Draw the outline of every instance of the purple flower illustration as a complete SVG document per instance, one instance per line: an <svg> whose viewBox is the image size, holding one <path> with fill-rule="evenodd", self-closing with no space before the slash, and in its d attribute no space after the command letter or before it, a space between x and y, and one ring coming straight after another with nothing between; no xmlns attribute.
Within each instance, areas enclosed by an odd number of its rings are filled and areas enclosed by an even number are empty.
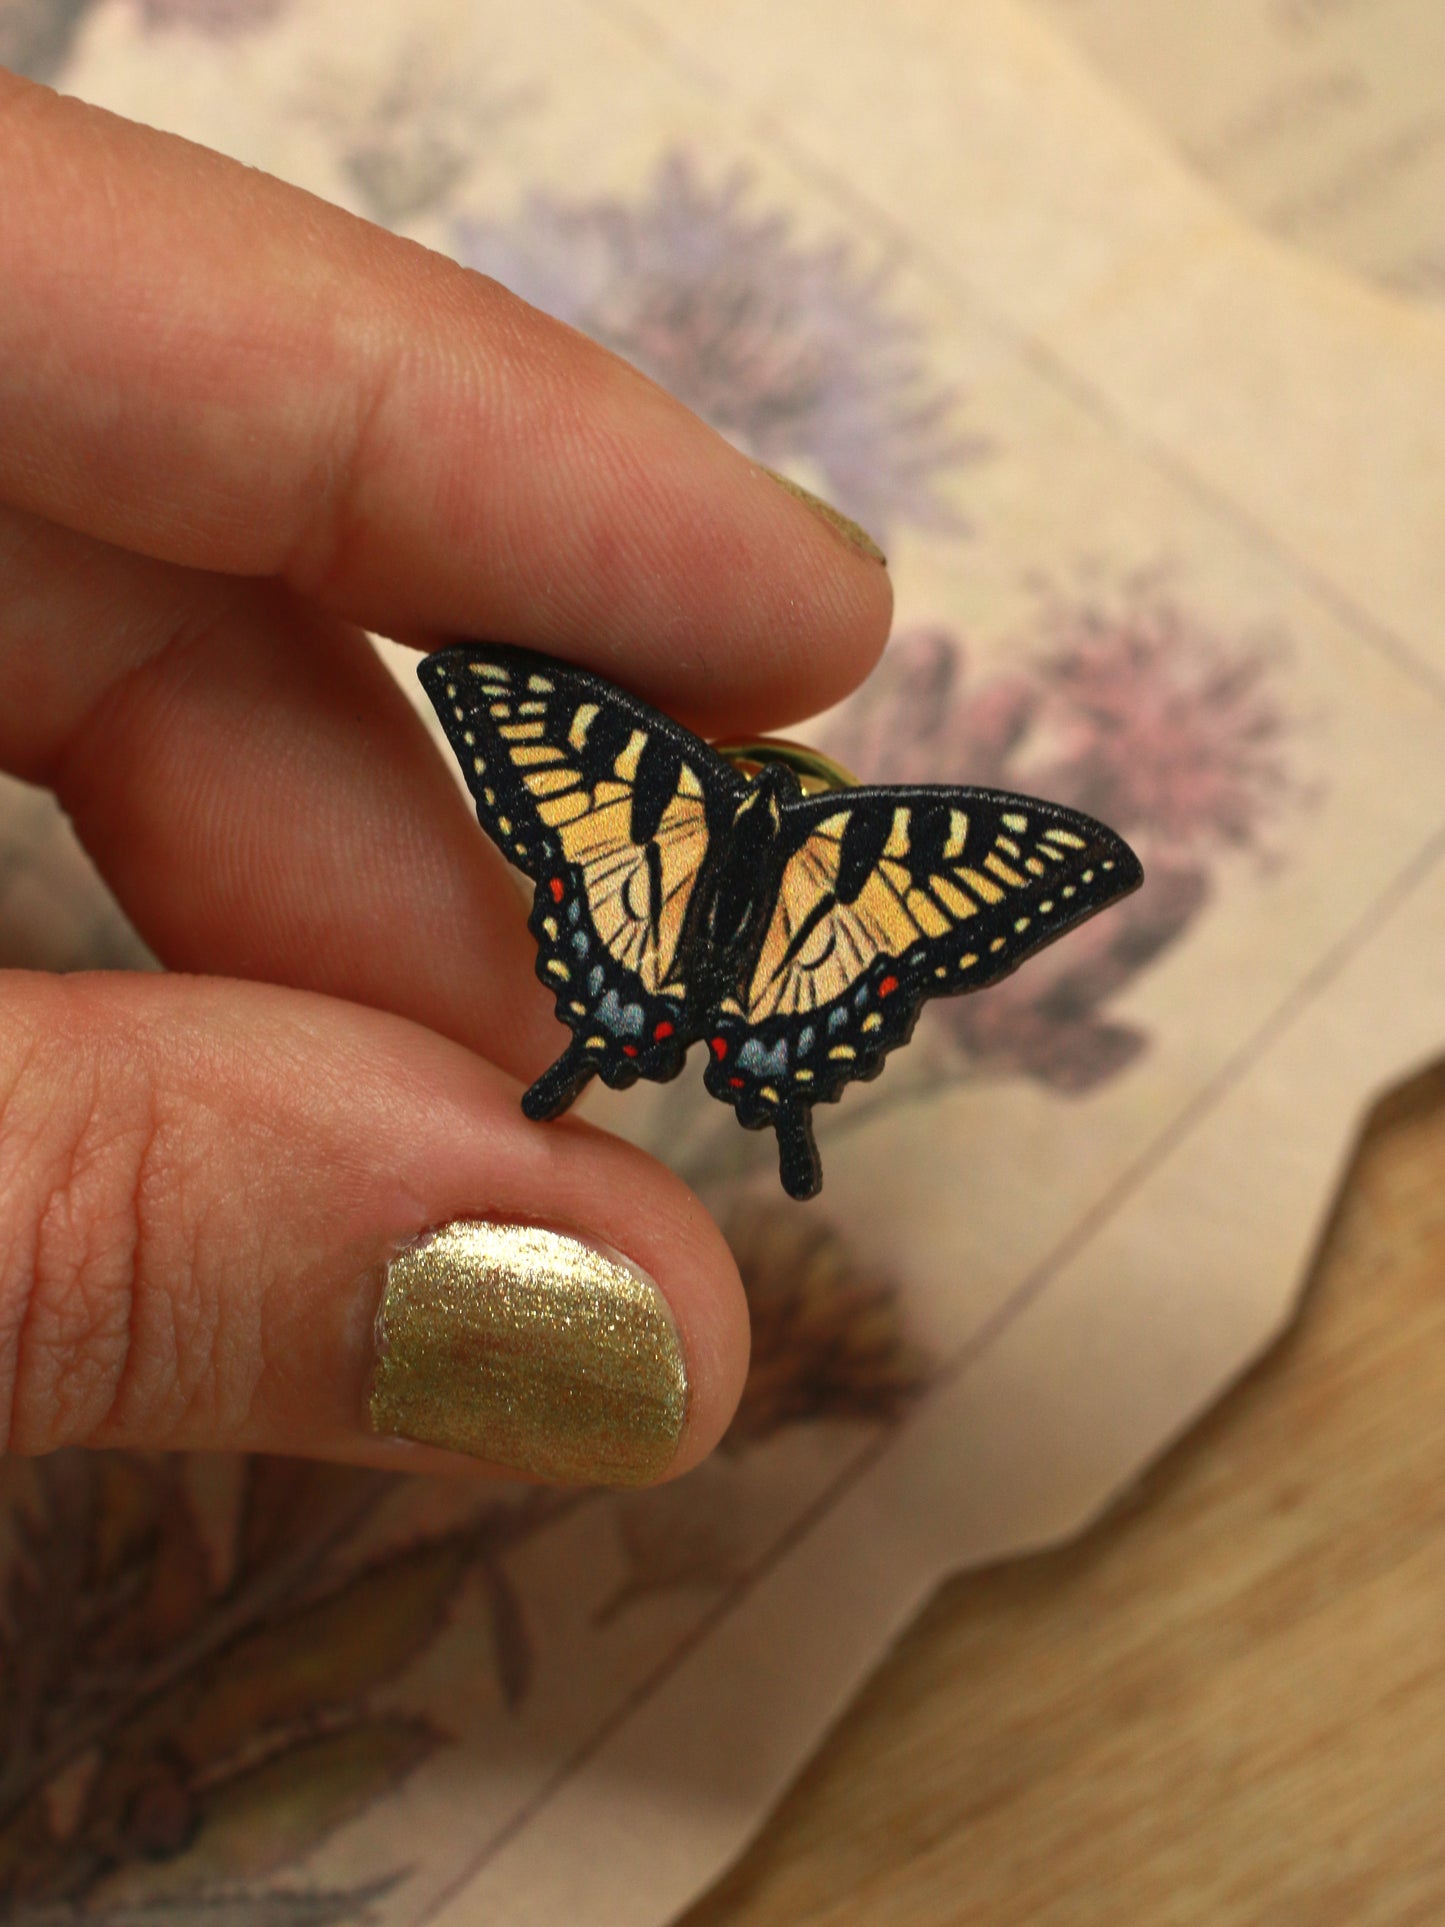
<svg viewBox="0 0 1445 1927"><path fill-rule="evenodd" d="M1225 851L1260 847L1266 828L1293 791L1285 760L1289 721L1272 685L1274 649L1258 640L1228 642L1162 594L1133 594L1114 606L1052 598L1045 608L1041 640L1011 668L981 677L972 673L965 647L944 628L917 629L899 636L869 686L834 717L826 746L866 780L963 782L1042 795L1098 815L1126 835L1139 851L1147 873L1144 889L1033 959L1023 971L983 994L931 1006L926 1022L943 1030L980 1072L1028 1077L1066 1093L1084 1092L1116 1075L1148 1046L1146 1033L1108 1017L1104 1007L1190 929L1215 893L1214 865Z"/></svg>
<svg viewBox="0 0 1445 1927"><path fill-rule="evenodd" d="M1041 672L1048 700L1037 721L1053 743L1038 772L1041 783L1055 782L1059 797L1157 845L1190 850L1252 846L1290 788L1282 755L1288 722L1271 686L1274 650L1267 644L1228 645L1169 601L1152 601L1118 612L1058 605L1049 613Z"/></svg>
<svg viewBox="0 0 1445 1927"><path fill-rule="evenodd" d="M95 0L0 0L0 66L38 81L53 82L63 70L80 27L93 6Z"/></svg>
<svg viewBox="0 0 1445 1927"><path fill-rule="evenodd" d="M83 22L95 9L98 0L0 0L0 66L39 81L56 82L64 72ZM205 34L219 37L271 22L284 11L290 0L134 0L138 17L147 28L188 27Z"/></svg>
<svg viewBox="0 0 1445 1927"><path fill-rule="evenodd" d="M456 36L437 32L405 41L381 71L353 64L340 48L310 75L297 103L301 111L323 129L338 150L345 171L365 213L384 226L399 227L448 203L479 160L498 151L504 130L538 105L542 91L535 85L500 86L494 75L479 71L474 58Z"/></svg>
<svg viewBox="0 0 1445 1927"><path fill-rule="evenodd" d="M936 527L958 526L941 488L948 470L980 450L953 427L955 397L929 380L917 326L890 311L884 276L857 268L845 241L812 246L796 239L787 215L749 212L750 177L738 171L714 188L702 183L684 156L665 160L646 196L632 205L616 198L571 202L537 192L509 222L459 222L455 234L458 258L493 275L532 302L586 332L631 360L758 459L774 467L811 470L836 504L878 534L901 519Z"/></svg>
<svg viewBox="0 0 1445 1927"><path fill-rule="evenodd" d="M225 36L267 24L284 12L289 0L139 0L139 11L146 25L153 28L187 28L211 36Z"/></svg>

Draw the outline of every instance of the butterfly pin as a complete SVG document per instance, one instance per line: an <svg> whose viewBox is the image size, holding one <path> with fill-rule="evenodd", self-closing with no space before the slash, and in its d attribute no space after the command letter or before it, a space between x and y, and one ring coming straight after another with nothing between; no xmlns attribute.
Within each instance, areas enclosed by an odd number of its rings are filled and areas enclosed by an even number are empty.
<svg viewBox="0 0 1445 1927"><path fill-rule="evenodd" d="M811 1110L880 1071L887 1052L907 1042L925 999L980 990L1142 881L1140 862L1119 836L1086 815L1018 794L938 785L806 789L807 752L762 746L735 760L612 683L520 647L462 644L426 657L418 673L465 775L483 830L536 885L529 926L538 944L537 968L573 1041L521 1099L528 1117L549 1120L567 1109L593 1076L615 1089L677 1077L693 1043L707 1043L706 1090L732 1106L744 1127L776 1131L783 1187L795 1199L816 1195L822 1181Z"/></svg>

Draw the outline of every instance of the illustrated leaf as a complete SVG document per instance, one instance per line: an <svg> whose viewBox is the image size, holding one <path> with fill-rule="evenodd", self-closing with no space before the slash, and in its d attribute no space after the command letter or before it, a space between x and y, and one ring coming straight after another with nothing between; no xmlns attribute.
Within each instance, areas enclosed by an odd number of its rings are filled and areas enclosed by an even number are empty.
<svg viewBox="0 0 1445 1927"><path fill-rule="evenodd" d="M96 1454L93 1473L95 1483L94 1524L92 1543L93 1575L99 1584L111 1582L136 1563L152 1539L163 1502L162 1483L156 1467L139 1456L125 1453Z"/></svg>
<svg viewBox="0 0 1445 1927"><path fill-rule="evenodd" d="M594 1625L607 1625L635 1603L657 1594L681 1590L724 1591L738 1585L748 1570L748 1508L740 1502L727 1460L713 1460L698 1468L687 1480L622 1495L612 1509L626 1574L614 1591L601 1602L592 1615Z"/></svg>
<svg viewBox="0 0 1445 1927"><path fill-rule="evenodd" d="M194 1513L174 1468L168 1468L166 1503L159 1524L157 1542L146 1589L145 1610L151 1633L151 1650L159 1650L180 1637L202 1614L210 1596L208 1561Z"/></svg>
<svg viewBox="0 0 1445 1927"><path fill-rule="evenodd" d="M855 1260L840 1232L821 1218L802 1219L796 1211L772 1207L731 1217L723 1228L742 1275L752 1321L752 1358L741 1401L722 1448L731 1453L766 1440L791 1425L831 1420L895 1424L927 1383L927 1364L908 1336L901 1297L888 1279L875 1276Z"/></svg>
<svg viewBox="0 0 1445 1927"><path fill-rule="evenodd" d="M16 1543L0 1598L0 1624L8 1656L5 1668L5 1721L0 1733L0 1815L11 1809L14 1784L40 1746L42 1730L54 1704L62 1699L76 1656L75 1626L86 1588L90 1559L89 1535L94 1511L94 1473L84 1453L60 1453L39 1462L35 1470L36 1502L13 1513L12 1526Z"/></svg>
<svg viewBox="0 0 1445 1927"><path fill-rule="evenodd" d="M190 1895L263 1880L311 1853L340 1826L396 1787L437 1748L443 1737L425 1720L397 1716L366 1720L298 1742L212 1786L204 1796L199 1826L189 1845L171 1859L134 1862L115 1871L92 1890L91 1901L101 1903L103 1920L115 1919L109 1907Z"/></svg>
<svg viewBox="0 0 1445 1927"><path fill-rule="evenodd" d="M16 1727L19 1698L21 1659L18 1650L13 1649L10 1642L0 1636L0 1763L4 1760L6 1749L5 1735L13 1733Z"/></svg>
<svg viewBox="0 0 1445 1927"><path fill-rule="evenodd" d="M248 1459L238 1547L239 1565L250 1572L281 1556L309 1538L323 1536L337 1515L349 1516L362 1510L359 1502L370 1491L379 1499L387 1488L384 1476L367 1470L285 1458L254 1455Z"/></svg>
<svg viewBox="0 0 1445 1927"><path fill-rule="evenodd" d="M491 1618L495 1661L503 1699L509 1711L517 1710L530 1688L535 1668L535 1652L527 1626L521 1599L512 1581L498 1562L488 1561L481 1566L481 1573L487 1592Z"/></svg>
<svg viewBox="0 0 1445 1927"><path fill-rule="evenodd" d="M312 1725L323 1714L353 1709L369 1690L392 1679L428 1644L439 1628L470 1557L466 1545L452 1536L417 1546L371 1565L326 1595L219 1649L112 1738L91 1795L86 1834L108 1856L134 1853L138 1804L150 1801L158 1781L224 1772L232 1760L273 1744L295 1725Z"/></svg>
<svg viewBox="0 0 1445 1927"><path fill-rule="evenodd" d="M17 1894L53 1893L64 1879L71 1855L66 1845L56 1840L47 1824L43 1798L35 1796L0 1829L0 1919L10 1920L4 1903Z"/></svg>
<svg viewBox="0 0 1445 1927"><path fill-rule="evenodd" d="M201 1677L201 1689L166 1736L197 1767L221 1762L267 1728L277 1728L328 1709L350 1705L374 1687L389 1682L427 1647L440 1629L469 1561L466 1546L452 1536L411 1548L370 1565L331 1592L218 1653Z"/></svg>
<svg viewBox="0 0 1445 1927"><path fill-rule="evenodd" d="M167 1649L199 1620L211 1596L208 1562L199 1527L177 1467L173 1462L150 1464L122 1455L101 1455L96 1501L95 1570L115 1582L130 1576L129 1603L97 1631L93 1657L111 1671L117 1662L135 1661Z"/></svg>
<svg viewBox="0 0 1445 1927"><path fill-rule="evenodd" d="M395 1886L399 1875L351 1889L303 1889L277 1888L174 1899L144 1899L106 1909L103 1927L337 1927L346 1922L361 1927L377 1918L373 1905ZM25 1908L9 1919L11 1927L96 1927L98 1917L87 1909L48 1905Z"/></svg>

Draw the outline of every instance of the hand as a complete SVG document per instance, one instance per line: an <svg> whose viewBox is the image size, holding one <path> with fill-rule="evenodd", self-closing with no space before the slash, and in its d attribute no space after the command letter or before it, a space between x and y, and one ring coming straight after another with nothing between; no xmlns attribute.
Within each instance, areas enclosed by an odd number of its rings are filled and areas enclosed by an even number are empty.
<svg viewBox="0 0 1445 1927"><path fill-rule="evenodd" d="M481 277L220 156L0 76L0 767L55 791L134 924L174 974L0 979L0 1450L39 1454L66 1445L243 1448L422 1466L466 1464L438 1443L541 1476L645 1480L695 1464L724 1431L747 1368L747 1310L728 1250L696 1199L647 1156L581 1123L527 1123L517 1095L565 1040L540 986L516 889L363 629L418 644L470 635L512 640L584 662L708 733L753 731L826 707L866 673L887 634L886 573L634 370ZM379 1438L367 1417L374 1320L392 1256L429 1229L460 1220L539 1225L573 1237L444 1239L394 1266L386 1313L392 1389L376 1418L427 1447ZM662 1294L589 1257L573 1236L624 1254ZM618 1303L632 1322L621 1339L596 1314Z"/></svg>

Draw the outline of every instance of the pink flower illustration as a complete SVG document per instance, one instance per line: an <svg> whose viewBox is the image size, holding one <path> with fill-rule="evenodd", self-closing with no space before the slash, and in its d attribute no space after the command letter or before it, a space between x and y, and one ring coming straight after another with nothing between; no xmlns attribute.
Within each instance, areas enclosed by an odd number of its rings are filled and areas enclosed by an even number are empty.
<svg viewBox="0 0 1445 1927"><path fill-rule="evenodd" d="M1030 961L1024 970L982 995L931 1005L926 1023L963 1050L970 1065L989 1074L1026 1076L1069 1094L1087 1091L1119 1073L1148 1046L1145 1032L1110 1018L1104 1008L1195 924L1216 891L1214 866L1226 851L1259 847L1282 806L1295 794L1285 759L1290 721L1273 685L1274 649L1257 641L1230 642L1163 596L1132 595L1115 607L1053 599L1045 607L1041 636L1012 668L975 676L965 646L945 628L919 628L900 635L867 688L832 718L826 746L866 781L960 782L1045 796L1098 816L1126 835L1144 860L1144 889Z"/></svg>
<svg viewBox="0 0 1445 1927"><path fill-rule="evenodd" d="M1290 788L1282 756L1288 721L1271 685L1272 651L1267 645L1230 645L1168 601L1154 601L1113 613L1090 607L1053 609L1039 672L1048 694L1040 729L1050 740L1037 776L1065 800L1150 841L1191 848L1253 845Z"/></svg>
<svg viewBox="0 0 1445 1927"><path fill-rule="evenodd" d="M980 995L933 1006L930 1015L945 1026L973 1063L990 1074L1026 1076L1070 1096L1081 1094L1119 1074L1148 1047L1147 1032L1101 1015L1104 1006L1188 930L1210 899L1211 883L1206 869L1164 858L1147 867L1145 888L1032 959L1026 968Z"/></svg>

